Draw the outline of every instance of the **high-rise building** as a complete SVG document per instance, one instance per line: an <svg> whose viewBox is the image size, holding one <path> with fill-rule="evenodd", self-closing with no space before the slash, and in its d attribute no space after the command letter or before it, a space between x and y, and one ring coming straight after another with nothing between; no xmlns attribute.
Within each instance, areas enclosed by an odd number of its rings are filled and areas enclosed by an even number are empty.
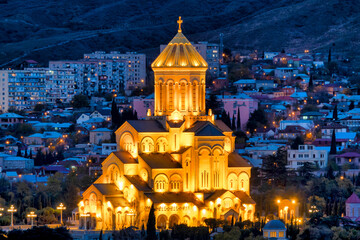
<svg viewBox="0 0 360 240"><path fill-rule="evenodd" d="M203 225L206 218L215 218L228 220L241 218L247 220L254 220L255 203L250 196L250 185L251 167L246 160L235 152L235 138L231 130L221 120L216 120L210 109L207 115L205 105L205 75L208 68L208 64L181 32L182 19L178 19L179 29L177 34L164 49L152 64L155 84L154 115L148 110L146 120L129 120L116 130L117 151L110 154L102 163L102 175L82 194L83 198L78 207L80 216L88 216L80 219L80 228L109 230L132 226L140 227L147 222L150 209L154 205L157 228L168 228L181 223L193 226Z"/></svg>
<svg viewBox="0 0 360 240"><path fill-rule="evenodd" d="M3 112L7 111L10 108L15 108L19 110L25 109L29 109L33 108L37 104L44 104L46 101L46 90L45 92L46 84L46 69L39 69L11 70L4 70L0 71L1 87L1 107Z"/></svg>

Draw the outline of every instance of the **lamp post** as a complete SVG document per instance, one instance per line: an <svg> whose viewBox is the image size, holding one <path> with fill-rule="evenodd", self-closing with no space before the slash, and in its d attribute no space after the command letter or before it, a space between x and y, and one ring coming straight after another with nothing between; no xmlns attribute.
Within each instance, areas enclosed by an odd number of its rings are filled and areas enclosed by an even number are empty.
<svg viewBox="0 0 360 240"><path fill-rule="evenodd" d="M90 215L90 213L83 213L85 214L81 214L80 216L86 218L84 219L85 221L84 220L85 225L85 232L87 230L87 226L86 217L89 217Z"/></svg>
<svg viewBox="0 0 360 240"><path fill-rule="evenodd" d="M64 203L60 203L60 205L56 208L61 211L61 225L63 225L62 214L63 210L66 210L66 207L62 204Z"/></svg>
<svg viewBox="0 0 360 240"><path fill-rule="evenodd" d="M15 208L12 204L8 210L8 212L11 212L11 227L13 227L14 226L13 221L13 213L18 211L17 210L16 208L15 210Z"/></svg>
<svg viewBox="0 0 360 240"><path fill-rule="evenodd" d="M34 211L31 211L30 214L27 215L27 217L31 218L31 226L33 226L33 220L36 216L37 218L37 216Z"/></svg>
<svg viewBox="0 0 360 240"><path fill-rule="evenodd" d="M4 210L4 208L0 208L0 216L4 215L2 213Z"/></svg>

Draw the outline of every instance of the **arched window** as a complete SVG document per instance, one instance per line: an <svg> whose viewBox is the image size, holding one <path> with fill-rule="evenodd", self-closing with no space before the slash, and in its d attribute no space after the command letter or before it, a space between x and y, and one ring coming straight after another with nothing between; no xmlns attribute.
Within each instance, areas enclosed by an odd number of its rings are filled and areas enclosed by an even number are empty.
<svg viewBox="0 0 360 240"><path fill-rule="evenodd" d="M228 177L228 189L231 190L237 190L237 179L238 179L235 173L230 173Z"/></svg>
<svg viewBox="0 0 360 240"><path fill-rule="evenodd" d="M192 86L192 103L193 109L191 110L195 111L197 110L196 105L197 107L197 98L196 100L197 92L197 82L194 82Z"/></svg>
<svg viewBox="0 0 360 240"><path fill-rule="evenodd" d="M155 191L158 192L164 192L168 190L168 179L165 174L161 174L157 176L156 177L154 182L155 182L154 188L155 186Z"/></svg>
<svg viewBox="0 0 360 240"><path fill-rule="evenodd" d="M175 191L176 192L182 190L181 187L182 189L182 179L180 175L178 174L173 174L170 178L170 187L171 191Z"/></svg>
<svg viewBox="0 0 360 240"><path fill-rule="evenodd" d="M152 138L150 137L147 137L143 138L143 139L141 143L141 148L142 152L147 153L153 152L154 150L154 142Z"/></svg>
<svg viewBox="0 0 360 240"><path fill-rule="evenodd" d="M182 82L180 86L180 97L181 101L180 101L181 103L180 108L183 112L185 110L185 106L186 92L186 83L184 82Z"/></svg>
<svg viewBox="0 0 360 240"><path fill-rule="evenodd" d="M156 148L157 152L166 152L167 147L168 143L167 145L167 139L163 137L159 138L157 141Z"/></svg>
<svg viewBox="0 0 360 240"><path fill-rule="evenodd" d="M134 141L132 135L128 133L125 133L121 138L120 142L120 146L122 150L127 151L131 153L133 152L134 145Z"/></svg>
<svg viewBox="0 0 360 240"><path fill-rule="evenodd" d="M163 108L163 99L164 95L163 97L164 93L163 95L164 90L163 88L163 84L161 81L159 84L159 98L160 100L159 107L162 112Z"/></svg>
<svg viewBox="0 0 360 240"><path fill-rule="evenodd" d="M174 85L171 81L168 86L169 86L168 93L169 91L169 110L173 110L174 108Z"/></svg>

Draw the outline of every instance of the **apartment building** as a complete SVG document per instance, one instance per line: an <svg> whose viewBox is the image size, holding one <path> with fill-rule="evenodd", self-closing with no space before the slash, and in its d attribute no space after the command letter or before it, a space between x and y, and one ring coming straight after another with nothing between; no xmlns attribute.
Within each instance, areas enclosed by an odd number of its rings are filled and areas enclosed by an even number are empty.
<svg viewBox="0 0 360 240"><path fill-rule="evenodd" d="M125 82L124 86L126 90L131 90L139 88L142 88L146 86L146 54L140 54L136 52L130 52L122 53L115 51L109 52L111 53L106 53L101 51L97 51L89 54L84 54L84 59L106 59L116 61L125 61L124 76L124 82Z"/></svg>
<svg viewBox="0 0 360 240"><path fill-rule="evenodd" d="M321 168L323 168L327 166L328 156L328 151L326 150L317 150L315 146L313 145L299 145L298 149L297 150L289 149L287 150L288 156L288 167L296 170L298 168L304 165L305 162L309 162L317 165Z"/></svg>

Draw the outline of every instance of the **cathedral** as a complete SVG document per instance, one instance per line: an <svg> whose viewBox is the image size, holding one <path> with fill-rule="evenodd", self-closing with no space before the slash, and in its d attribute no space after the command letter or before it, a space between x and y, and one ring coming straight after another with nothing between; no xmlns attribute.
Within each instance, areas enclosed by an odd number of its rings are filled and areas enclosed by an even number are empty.
<svg viewBox="0 0 360 240"><path fill-rule="evenodd" d="M180 17L178 21L179 27L178 32L152 64L154 79L155 108L153 114L149 109L146 120L133 120L125 122L116 132L117 151L110 154L102 163L102 174L83 194L83 199L79 204L80 228L112 230L132 226L141 227L146 225L151 206L154 205L157 229L171 228L174 224L186 224L190 226L202 226L206 218L214 218L228 220L232 218L254 221L255 202L250 196L250 182L251 166L235 152L235 138L231 129L220 120L216 120L210 108L206 113L205 100L205 77L208 67L207 63L183 34L181 27L182 21Z"/></svg>

